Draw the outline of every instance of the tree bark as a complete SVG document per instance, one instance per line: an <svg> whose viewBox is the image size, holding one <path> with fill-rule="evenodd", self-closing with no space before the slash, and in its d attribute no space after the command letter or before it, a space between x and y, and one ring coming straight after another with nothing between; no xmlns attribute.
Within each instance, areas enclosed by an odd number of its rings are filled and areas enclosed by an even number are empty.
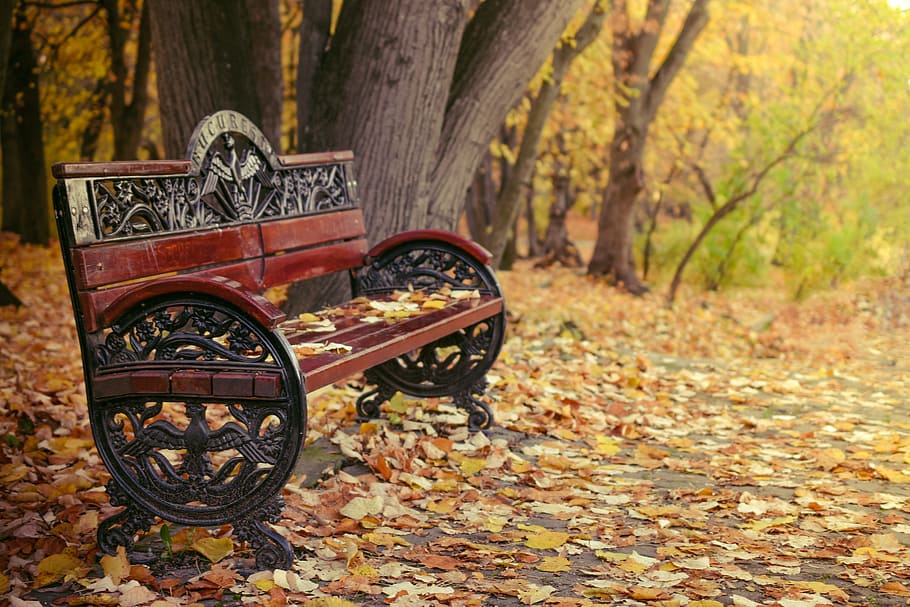
<svg viewBox="0 0 910 607"><path fill-rule="evenodd" d="M43 126L40 109L40 99L36 57L31 42L31 27L23 13L17 9L10 44L10 50L0 115L0 140L2 144L2 229L19 234L25 243L47 244L50 236L50 216L46 186L47 182L42 134Z"/></svg>
<svg viewBox="0 0 910 607"><path fill-rule="evenodd" d="M615 0L611 21L613 40L612 60L614 72L616 126L610 148L609 178L598 223L598 235L588 270L588 274L605 275L634 294L645 293L649 288L637 277L632 253L633 213L636 200L644 185L643 156L649 128L672 81L678 73L694 43L708 21L707 0L694 0L684 23L664 61L651 76L651 61L662 31L670 0L649 0L645 20L639 29L632 28L626 0Z"/></svg>
<svg viewBox="0 0 910 607"><path fill-rule="evenodd" d="M311 126L311 111L315 86L315 78L329 42L332 11L332 0L303 0L303 17L300 28L296 82L297 147L301 152L305 143L310 136Z"/></svg>
<svg viewBox="0 0 910 607"><path fill-rule="evenodd" d="M245 115L258 125L262 124L262 114L256 89L257 82L245 0L148 0L151 20L152 43L156 52L156 71L165 154L171 158L182 158L194 128L203 116L225 109L235 110Z"/></svg>
<svg viewBox="0 0 910 607"><path fill-rule="evenodd" d="M515 165L509 179L503 185L496 206L492 228L483 243L493 254L493 267L498 266L521 207L522 190L532 177L537 158L537 149L550 112L559 94L559 90L571 64L598 36L602 28L606 12L600 3L595 3L586 19L574 36L574 40L561 40L553 52L551 75L542 84L531 106Z"/></svg>
<svg viewBox="0 0 910 607"><path fill-rule="evenodd" d="M583 4L582 0L485 0L478 8L466 30L460 46L456 68L445 113L445 120L427 190L427 216L417 221L426 227L454 229L460 212L460 203L489 143L509 111L517 102L578 9Z"/></svg>
<svg viewBox="0 0 910 607"><path fill-rule="evenodd" d="M261 115L259 127L277 151L282 149L281 132L283 97L283 79L281 69L281 42L282 38L279 0L245 0L252 53L252 61L255 78L255 91Z"/></svg>
<svg viewBox="0 0 910 607"><path fill-rule="evenodd" d="M318 69L310 97L311 132L305 137L303 150L353 149L357 158L357 176L370 241L375 242L403 230L420 227L455 228L464 203L466 191L489 144L506 115L525 90L582 0L485 0L467 22L471 3L464 0L384 0L346 0L342 5L337 27ZM304 284L291 288L287 307L293 312L326 300L323 289ZM335 300L344 292L332 289Z"/></svg>
<svg viewBox="0 0 910 607"><path fill-rule="evenodd" d="M109 96L109 104L114 142L113 160L136 159L144 129L144 121L148 100L148 85L151 68L151 30L149 22L148 0L143 3L138 15L121 13L119 0L101 0L107 16L107 25L110 48L110 80L105 80L105 91ZM126 48L130 37L130 25L138 19L137 48L132 75L129 71Z"/></svg>

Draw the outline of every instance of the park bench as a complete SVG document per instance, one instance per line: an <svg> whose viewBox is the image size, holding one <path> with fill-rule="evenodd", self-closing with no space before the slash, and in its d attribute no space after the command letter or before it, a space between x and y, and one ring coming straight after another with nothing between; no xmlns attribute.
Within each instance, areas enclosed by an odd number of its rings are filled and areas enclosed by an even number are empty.
<svg viewBox="0 0 910 607"><path fill-rule="evenodd" d="M253 122L234 111L220 111L205 118L195 129L184 161L56 163L55 211L83 360L90 421L97 449L111 476L106 488L112 505L125 507L99 525L99 546L107 553L133 548L137 533L149 530L157 518L187 526L233 526L234 537L252 547L258 568L288 567L294 557L289 542L267 524L279 521L283 505L281 490L290 477L306 433L306 393L360 373L373 388L362 393L355 406L362 419L378 416L381 405L399 391L417 397L447 397L465 411L471 428L488 427L493 415L480 398L504 337L505 308L485 249L448 231L418 230L397 234L369 248L357 195L352 152L337 152L278 156ZM336 306L289 318L262 294L269 288L338 272L348 273L353 298Z"/></svg>

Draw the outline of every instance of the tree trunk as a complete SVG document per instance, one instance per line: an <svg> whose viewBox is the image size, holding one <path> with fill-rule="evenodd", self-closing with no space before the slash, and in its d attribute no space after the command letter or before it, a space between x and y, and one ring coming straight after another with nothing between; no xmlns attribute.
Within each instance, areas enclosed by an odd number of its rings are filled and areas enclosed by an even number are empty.
<svg viewBox="0 0 910 607"><path fill-rule="evenodd" d="M297 126L297 147L301 152L305 143L311 135L311 110L315 95L315 78L329 42L332 11L332 0L302 0L303 16L300 29L296 80Z"/></svg>
<svg viewBox="0 0 910 607"><path fill-rule="evenodd" d="M43 127L40 109L40 100L36 58L32 47L30 23L17 8L14 20L0 119L0 139L2 143L2 229L19 234L25 243L47 244L50 236L50 217L46 185L47 181L42 137Z"/></svg>
<svg viewBox="0 0 910 607"><path fill-rule="evenodd" d="M418 227L455 228L465 200L465 194L489 144L510 109L521 96L582 0L487 0L481 3L468 24L469 4L461 0L383 0L345 0L337 26L315 77L311 95L310 132L304 140L304 150L354 149L357 160L356 172L370 241L375 242L401 231ZM318 288L306 284L294 286L289 293L289 311L301 310L326 297Z"/></svg>
<svg viewBox="0 0 910 607"><path fill-rule="evenodd" d="M644 185L643 156L649 128L672 81L681 68L696 39L707 23L707 0L694 0L683 26L663 62L652 75L651 63L671 0L649 0L645 19L639 28L633 28L626 0L615 0L611 21L613 40L612 58L614 73L616 125L610 148L609 179L598 223L598 234L593 255L588 267L588 274L605 275L637 295L649 290L636 275L632 250L634 208L636 200Z"/></svg>
<svg viewBox="0 0 910 607"><path fill-rule="evenodd" d="M486 149L508 112L520 99L534 75L544 62L579 7L583 4L582 0L485 0L479 6L466 30L459 49L458 60L445 112L445 120L429 181L427 217L416 220L423 226L448 229L455 228L460 210L460 202Z"/></svg>
<svg viewBox="0 0 910 607"><path fill-rule="evenodd" d="M580 253L569 237L566 222L568 210L573 206L569 190L570 183L568 175L560 174L553 178L554 197L549 209L549 219L543 245L543 258L535 264L535 267L548 267L556 263L568 267L579 267L583 265Z"/></svg>
<svg viewBox="0 0 910 607"><path fill-rule="evenodd" d="M595 3L588 16L572 40L561 39L553 52L551 76L543 82L531 106L515 165L509 179L504 181L496 206L492 228L483 243L493 254L493 267L498 266L521 208L522 190L532 177L537 159L537 149L550 112L559 94L560 86L572 62L599 36L604 20L605 12L599 3Z"/></svg>
<svg viewBox="0 0 910 607"><path fill-rule="evenodd" d="M194 128L203 116L225 109L238 111L260 126L263 118L256 90L257 82L245 0L149 0L152 42L156 52L156 71L165 154L171 158L182 158Z"/></svg>
<svg viewBox="0 0 910 607"><path fill-rule="evenodd" d="M255 91L261 115L259 127L276 150L282 150L281 132L283 97L283 87L281 47L282 36L279 4L279 0L245 0L249 23L248 28L252 53L252 60L255 77Z"/></svg>
<svg viewBox="0 0 910 607"><path fill-rule="evenodd" d="M107 86L110 96L110 109L114 143L113 159L118 160L129 160L137 157L144 128L145 115L148 102L148 85L151 68L151 30L149 12L149 0L144 1L138 16L121 14L119 0L102 0L107 16L107 23L111 57L111 79ZM133 72L130 76L126 51L130 35L130 25L137 17L139 21Z"/></svg>

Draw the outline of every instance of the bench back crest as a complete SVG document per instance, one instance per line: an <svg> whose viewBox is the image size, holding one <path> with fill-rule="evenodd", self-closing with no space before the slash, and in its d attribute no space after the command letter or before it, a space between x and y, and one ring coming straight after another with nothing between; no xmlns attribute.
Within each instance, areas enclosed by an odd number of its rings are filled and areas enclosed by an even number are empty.
<svg viewBox="0 0 910 607"><path fill-rule="evenodd" d="M253 291L360 266L368 249L363 219L358 204L351 151L277 156L261 131L241 113L227 110L207 116L196 128L187 149L187 160L174 161L59 163L52 168L58 183L54 191L55 214L74 303L88 332L98 329L98 316L108 305L139 282L166 275L194 273L232 278Z"/></svg>

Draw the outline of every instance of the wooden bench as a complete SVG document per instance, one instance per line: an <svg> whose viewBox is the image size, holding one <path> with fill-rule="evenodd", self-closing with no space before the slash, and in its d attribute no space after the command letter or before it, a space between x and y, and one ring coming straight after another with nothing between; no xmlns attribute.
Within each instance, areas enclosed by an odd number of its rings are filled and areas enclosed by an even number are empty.
<svg viewBox="0 0 910 607"><path fill-rule="evenodd" d="M306 393L361 372L374 388L360 396L356 409L364 419L377 416L383 403L398 391L419 397L448 397L467 412L471 428L487 428L493 416L480 398L485 388L485 375L498 354L504 335L505 312L502 295L483 248L448 231L422 230L401 233L369 248L357 199L351 152L277 156L258 128L238 112L221 111L203 119L190 141L187 160L56 164L55 211L84 363L89 415L97 449L112 477L106 487L112 505L126 507L99 525L99 544L106 553L133 546L137 532L149 530L156 517L189 526L233 525L235 537L253 547L259 568L289 567L294 555L288 542L264 522L277 523L283 507L280 491L290 476L306 433ZM268 288L340 271L349 273L354 299L340 306L290 319L261 294Z"/></svg>

